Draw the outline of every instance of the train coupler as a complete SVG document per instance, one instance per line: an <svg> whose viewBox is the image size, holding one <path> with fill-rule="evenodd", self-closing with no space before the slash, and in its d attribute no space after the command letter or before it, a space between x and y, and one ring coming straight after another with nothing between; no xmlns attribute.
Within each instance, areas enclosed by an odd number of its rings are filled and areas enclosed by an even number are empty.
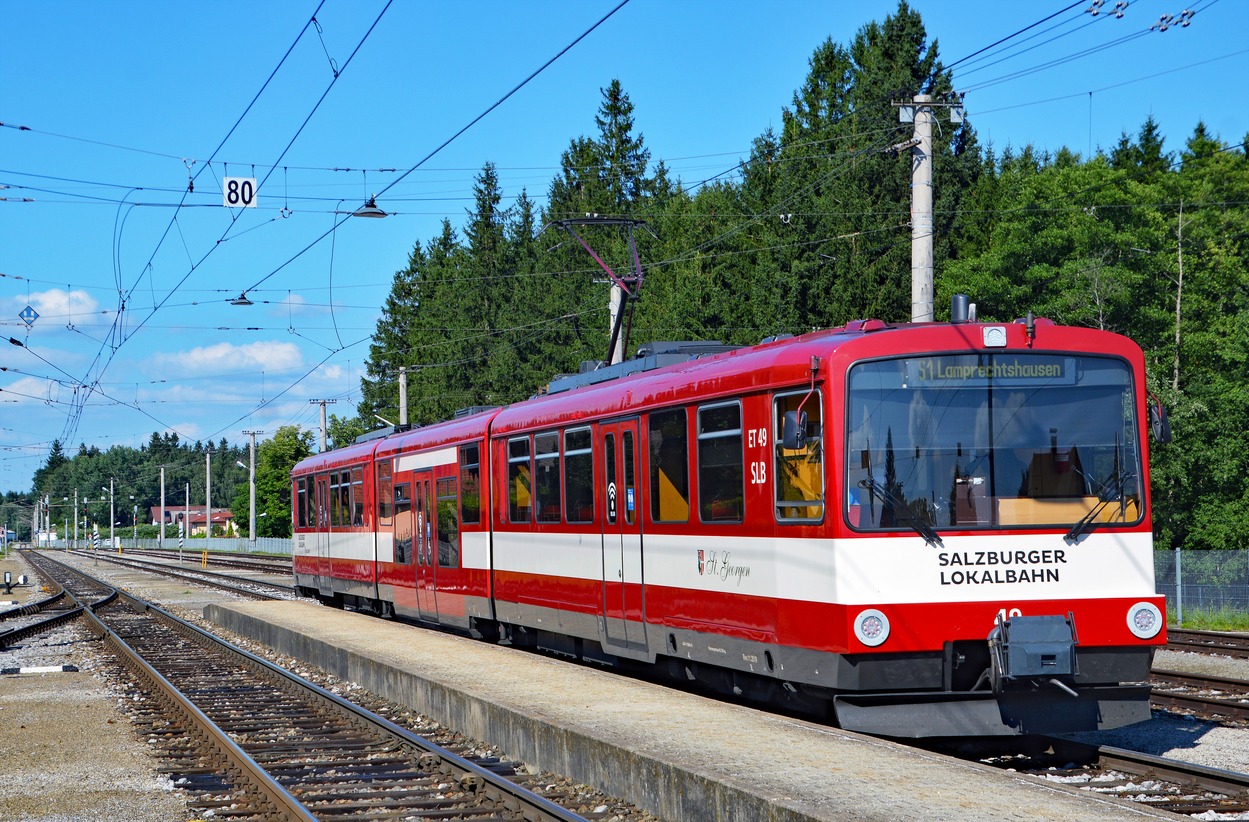
<svg viewBox="0 0 1249 822"><path fill-rule="evenodd" d="M1000 694L1012 683L1024 680L1052 684L1074 697L1078 694L1063 680L1071 681L1077 673L1075 648L1078 642L1073 613L1065 616L1050 615L1005 617L1001 614L988 638L992 668L993 691Z"/></svg>

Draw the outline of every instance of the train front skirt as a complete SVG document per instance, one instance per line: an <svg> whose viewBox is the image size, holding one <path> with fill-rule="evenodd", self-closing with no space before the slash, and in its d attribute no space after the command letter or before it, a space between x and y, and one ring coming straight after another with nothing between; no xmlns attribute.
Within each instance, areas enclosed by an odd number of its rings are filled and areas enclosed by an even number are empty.
<svg viewBox="0 0 1249 822"><path fill-rule="evenodd" d="M959 693L939 692L839 695L834 699L838 724L845 729L876 735L911 738L935 736L998 736L1107 730L1150 719L1149 686L1145 685L1081 687L1074 696L1056 687L994 693L988 691Z"/></svg>

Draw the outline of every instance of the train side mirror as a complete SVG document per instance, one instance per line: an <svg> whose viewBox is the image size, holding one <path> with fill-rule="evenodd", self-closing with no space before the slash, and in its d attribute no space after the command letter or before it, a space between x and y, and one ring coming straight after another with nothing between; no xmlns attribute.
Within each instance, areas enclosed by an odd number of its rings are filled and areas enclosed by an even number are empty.
<svg viewBox="0 0 1249 822"><path fill-rule="evenodd" d="M1172 439L1171 429L1167 410L1160 401L1156 400L1148 406L1148 411L1151 428L1154 439L1160 443L1170 443Z"/></svg>
<svg viewBox="0 0 1249 822"><path fill-rule="evenodd" d="M782 447L787 450L803 450L806 446L807 413L798 411L788 411L784 413L782 429Z"/></svg>

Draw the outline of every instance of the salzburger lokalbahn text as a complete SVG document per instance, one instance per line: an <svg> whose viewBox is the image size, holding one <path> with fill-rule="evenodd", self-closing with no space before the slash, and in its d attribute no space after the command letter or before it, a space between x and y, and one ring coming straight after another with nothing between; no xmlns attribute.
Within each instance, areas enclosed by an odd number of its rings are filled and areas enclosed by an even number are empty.
<svg viewBox="0 0 1249 822"><path fill-rule="evenodd" d="M1155 593L1146 433L1169 439L1166 411L1146 394L1143 352L1127 337L1031 318L1011 323L978 323L960 295L949 323L891 324L872 319L738 349L704 343L655 343L630 360L554 380L544 394L506 407L470 409L453 420L379 436L307 458L294 468L294 572L298 588L328 604L360 608L609 665L646 667L771 704L805 708L845 728L892 736L980 736L1108 729L1150 718L1147 681L1154 649L1166 643L1164 598Z"/></svg>

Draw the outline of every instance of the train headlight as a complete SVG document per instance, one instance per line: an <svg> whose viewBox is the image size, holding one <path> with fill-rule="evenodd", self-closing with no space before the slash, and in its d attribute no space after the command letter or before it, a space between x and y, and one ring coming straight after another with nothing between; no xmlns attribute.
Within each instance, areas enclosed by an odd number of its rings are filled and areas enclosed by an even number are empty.
<svg viewBox="0 0 1249 822"><path fill-rule="evenodd" d="M885 614L876 609L865 609L856 616L854 624L854 631L857 638L865 645L875 647L884 643L890 634L890 623Z"/></svg>
<svg viewBox="0 0 1249 822"><path fill-rule="evenodd" d="M1161 611L1151 603L1145 602L1138 602L1128 610L1127 623L1129 630L1137 637L1141 639L1150 639L1156 636L1162 629L1164 622Z"/></svg>

